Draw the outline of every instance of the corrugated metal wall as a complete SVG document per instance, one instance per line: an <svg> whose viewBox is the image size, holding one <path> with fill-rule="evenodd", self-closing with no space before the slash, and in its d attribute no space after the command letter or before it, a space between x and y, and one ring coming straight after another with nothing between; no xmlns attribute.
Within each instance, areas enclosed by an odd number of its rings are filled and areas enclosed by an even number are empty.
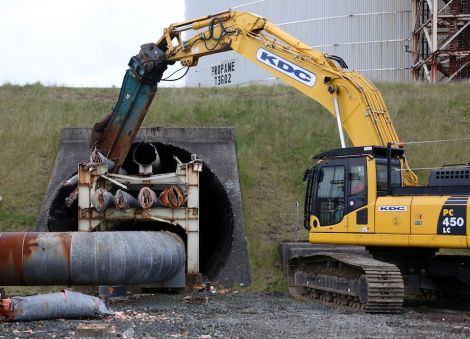
<svg viewBox="0 0 470 339"><path fill-rule="evenodd" d="M412 2L408 0L241 0L230 0L222 2L207 0L185 0L186 6L185 16L189 19L200 16L205 16L231 8L235 10L252 12L265 17L296 38L327 53L340 56L346 61L350 68L359 71L372 80L381 81L397 81L402 82L411 80L411 54L406 52L410 42L412 29L411 24L411 12ZM207 86L232 85L256 82L269 84L276 81L271 74L261 69L233 51L210 56L200 59L198 66L190 70L186 78L186 86ZM230 84L219 84L212 71L212 66L223 64L235 61L235 70L231 72Z"/></svg>

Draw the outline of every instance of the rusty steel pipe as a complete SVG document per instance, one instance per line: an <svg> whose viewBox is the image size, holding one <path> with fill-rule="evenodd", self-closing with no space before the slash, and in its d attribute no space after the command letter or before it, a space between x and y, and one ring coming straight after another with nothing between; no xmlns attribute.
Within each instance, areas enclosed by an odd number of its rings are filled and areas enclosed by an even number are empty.
<svg viewBox="0 0 470 339"><path fill-rule="evenodd" d="M156 172L160 168L161 162L159 154L156 148L153 144L145 142L140 142L136 147L133 153L133 160L139 167L139 174L144 175L150 175Z"/></svg>
<svg viewBox="0 0 470 339"><path fill-rule="evenodd" d="M179 236L168 232L130 232L23 232L0 233L0 285L6 286L23 285L31 286L52 285L122 285L156 283L166 281L176 276L184 267L186 256L184 243Z"/></svg>

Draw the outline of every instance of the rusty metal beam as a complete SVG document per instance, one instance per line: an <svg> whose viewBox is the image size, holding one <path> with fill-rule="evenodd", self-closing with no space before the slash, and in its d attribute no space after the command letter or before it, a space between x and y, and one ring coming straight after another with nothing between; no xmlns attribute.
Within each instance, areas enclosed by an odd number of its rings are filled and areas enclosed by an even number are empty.
<svg viewBox="0 0 470 339"><path fill-rule="evenodd" d="M449 77L446 81L446 83L450 82L455 76L465 68L470 65L470 61L468 61L465 63L457 70L452 74Z"/></svg>

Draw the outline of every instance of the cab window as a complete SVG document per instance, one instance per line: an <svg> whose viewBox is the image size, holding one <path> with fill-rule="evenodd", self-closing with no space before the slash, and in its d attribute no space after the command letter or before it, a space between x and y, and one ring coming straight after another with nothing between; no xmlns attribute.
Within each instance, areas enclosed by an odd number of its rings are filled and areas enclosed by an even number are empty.
<svg viewBox="0 0 470 339"><path fill-rule="evenodd" d="M343 166L327 166L321 168L318 174L318 182L315 203L315 209L314 213L319 220L322 226L337 224L343 219L344 213L345 189L344 190L345 176L345 170Z"/></svg>
<svg viewBox="0 0 470 339"><path fill-rule="evenodd" d="M350 189L351 195L355 195L363 193L366 187L365 180L365 166L363 165L351 165L350 170Z"/></svg>
<svg viewBox="0 0 470 339"><path fill-rule="evenodd" d="M379 191L386 192L388 188L387 187L387 166L388 165L384 164L377 163L376 167L377 169L377 191ZM400 166L398 165L392 165L391 168L391 186L394 187L400 187L401 185L401 175Z"/></svg>

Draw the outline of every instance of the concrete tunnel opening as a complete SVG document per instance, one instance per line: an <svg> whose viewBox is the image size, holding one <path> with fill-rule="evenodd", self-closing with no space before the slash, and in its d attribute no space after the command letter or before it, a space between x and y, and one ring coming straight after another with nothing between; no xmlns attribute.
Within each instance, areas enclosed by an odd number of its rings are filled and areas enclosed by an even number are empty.
<svg viewBox="0 0 470 339"><path fill-rule="evenodd" d="M226 262L231 250L234 231L234 216L230 199L222 183L203 159L203 169L200 176L200 273L212 280L216 278ZM47 221L47 231L52 232L77 231L78 227L77 210L77 201L68 208L64 208L64 200L74 189L62 186L57 192L50 206ZM175 172L177 164L173 157L175 156L183 162L191 162L191 151L169 144L158 142L152 142L158 151L161 162L155 174ZM182 229L162 222L134 221L121 223L117 231L154 231L161 230L175 232L186 242L186 234ZM139 143L135 142L132 146L123 164L122 168L130 175L139 175L139 166L134 161L134 151ZM142 148L138 157L151 159L151 155L142 154ZM147 147L144 152L154 152L153 148Z"/></svg>

